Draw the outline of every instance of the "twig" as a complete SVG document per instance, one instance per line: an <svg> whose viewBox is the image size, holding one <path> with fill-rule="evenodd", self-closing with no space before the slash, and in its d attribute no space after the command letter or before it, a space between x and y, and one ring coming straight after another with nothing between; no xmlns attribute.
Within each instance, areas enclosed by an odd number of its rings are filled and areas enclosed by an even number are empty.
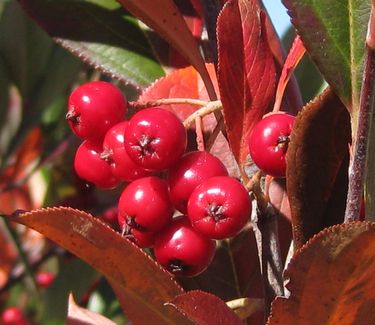
<svg viewBox="0 0 375 325"><path fill-rule="evenodd" d="M184 124L185 127L189 127L195 120L198 117L203 117L209 114L222 109L222 104L220 100L216 101L215 101L207 103L202 107L193 113L188 117L185 119Z"/></svg>
<svg viewBox="0 0 375 325"><path fill-rule="evenodd" d="M345 222L350 222L359 220L361 203L363 192L364 179L366 160L367 146L368 146L370 123L375 102L375 17L374 0L373 2L370 17L365 52L365 60L362 86L360 96L359 110L358 125L356 137L356 141L353 140L354 156L349 168L349 185L346 209L345 214Z"/></svg>
<svg viewBox="0 0 375 325"><path fill-rule="evenodd" d="M196 106L205 106L210 102L206 101L197 99L187 98L164 98L162 99L161 99L146 101L141 102L137 101L133 101L128 103L129 107L130 107L137 110L151 107L155 107L165 105L186 104L188 104Z"/></svg>

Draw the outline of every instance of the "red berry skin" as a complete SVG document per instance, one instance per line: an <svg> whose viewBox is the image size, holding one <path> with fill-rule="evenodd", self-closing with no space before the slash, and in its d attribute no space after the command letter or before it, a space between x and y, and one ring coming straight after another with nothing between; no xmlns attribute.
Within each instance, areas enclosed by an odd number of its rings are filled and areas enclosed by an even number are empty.
<svg viewBox="0 0 375 325"><path fill-rule="evenodd" d="M185 154L169 171L169 176L168 178L170 190L170 197L172 202L176 209L185 214L187 211L187 203L191 193L195 188L197 186L210 177L219 176L227 176L228 174L227 170L223 163L218 158L207 152L203 151L195 151Z"/></svg>
<svg viewBox="0 0 375 325"><path fill-rule="evenodd" d="M27 325L28 323L25 316L23 312L20 308L16 307L8 307L2 312L1 317L1 324L4 325Z"/></svg>
<svg viewBox="0 0 375 325"><path fill-rule="evenodd" d="M128 124L128 121L122 121L111 128L107 132L104 139L103 144L103 152L102 156L105 156L110 164L113 175L117 178L121 180L128 181L132 181L138 178L149 176L151 172L144 169L135 163L129 156L125 148L124 144L125 138L124 136L125 130Z"/></svg>
<svg viewBox="0 0 375 325"><path fill-rule="evenodd" d="M175 114L166 110L158 108L149 108L137 112L130 120L125 132L125 147L131 159L136 163L145 169L153 171L159 171L173 166L183 154L186 148L187 142L187 138L186 131L182 123Z"/></svg>
<svg viewBox="0 0 375 325"><path fill-rule="evenodd" d="M158 233L143 232L131 227L128 227L128 233L124 236L136 244L138 247L143 248L151 248L154 244L157 234Z"/></svg>
<svg viewBox="0 0 375 325"><path fill-rule="evenodd" d="M77 150L74 161L74 168L78 176L87 182L92 183L96 186L100 188L108 189L113 188L119 183L118 179L112 174L110 166L105 160L101 158L101 147L93 143L87 141L83 141Z"/></svg>
<svg viewBox="0 0 375 325"><path fill-rule="evenodd" d="M166 181L157 177L149 176L150 177L141 178L134 181L127 186L120 195L118 207L119 210L118 219L119 224L128 226L144 232L156 232L162 229L171 220L174 210L169 198L168 186Z"/></svg>
<svg viewBox="0 0 375 325"><path fill-rule="evenodd" d="M264 172L269 175L276 177L285 177L286 171L286 153L290 134L292 130L295 117L285 113L275 113L266 116L256 124L249 137L249 149L250 155L254 163Z"/></svg>
<svg viewBox="0 0 375 325"><path fill-rule="evenodd" d="M216 176L208 179L195 188L190 197L188 203L188 216L194 228L208 238L217 239L222 239L235 236L244 226L250 217L251 211L251 201L247 191L241 183L232 177L226 176Z"/></svg>
<svg viewBox="0 0 375 325"><path fill-rule="evenodd" d="M158 234L154 246L154 252L156 260L165 268L172 273L178 275L190 277L196 276L203 272L209 265L214 257L216 245L215 241L208 238L196 231L191 225L187 217L185 216L181 216L176 218L165 228Z"/></svg>
<svg viewBox="0 0 375 325"><path fill-rule="evenodd" d="M47 288L52 284L55 279L55 274L51 272L45 271L41 271L37 273L35 278L36 280L37 285L42 288Z"/></svg>
<svg viewBox="0 0 375 325"><path fill-rule="evenodd" d="M94 81L83 84L74 90L71 94L68 101L68 110L66 118L73 132L80 138L101 144L107 130L124 119L127 109L127 101L119 88L109 82L99 81Z"/></svg>

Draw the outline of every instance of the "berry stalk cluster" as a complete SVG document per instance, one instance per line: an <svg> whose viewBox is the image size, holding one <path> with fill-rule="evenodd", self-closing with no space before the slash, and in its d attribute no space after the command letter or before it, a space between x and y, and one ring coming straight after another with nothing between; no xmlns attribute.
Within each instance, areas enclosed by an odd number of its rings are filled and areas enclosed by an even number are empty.
<svg viewBox="0 0 375 325"><path fill-rule="evenodd" d="M251 200L247 189L236 179L229 176L226 168L218 158L205 151L194 151L186 152L187 140L186 130L183 124L173 112L159 108L145 108L132 115L130 119L126 120L127 108L127 101L120 90L113 84L101 81L85 83L73 91L69 98L67 120L74 133L83 140L76 152L74 163L75 170L79 177L100 188L113 188L124 182L125 186L119 198L117 220L122 234L142 248L152 248L156 260L169 271L177 275L196 276L206 269L214 257L217 240L233 237L239 233L248 221L251 213ZM277 144L280 152L285 153L289 134L285 134ZM258 141L250 138L250 146ZM282 114L282 119L290 115Z"/></svg>

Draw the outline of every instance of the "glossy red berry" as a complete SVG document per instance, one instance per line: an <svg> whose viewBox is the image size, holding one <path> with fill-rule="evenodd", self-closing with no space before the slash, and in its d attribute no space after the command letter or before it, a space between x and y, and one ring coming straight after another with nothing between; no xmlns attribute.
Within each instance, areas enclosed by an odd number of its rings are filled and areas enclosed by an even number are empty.
<svg viewBox="0 0 375 325"><path fill-rule="evenodd" d="M178 159L182 156L186 148L187 140L186 131L182 123L174 113L160 108L149 108L137 112L130 120L125 132L125 147L129 155L134 162L146 169L157 171L165 169L170 167L176 163Z"/></svg>
<svg viewBox="0 0 375 325"><path fill-rule="evenodd" d="M154 246L155 259L164 267L173 274L192 277L202 273L209 265L214 257L216 244L215 241L208 238L196 231L191 225L187 217L185 216L181 216L174 219L171 224L170 224L158 234Z"/></svg>
<svg viewBox="0 0 375 325"><path fill-rule="evenodd" d="M266 116L256 124L249 137L249 149L250 155L254 163L263 171L267 174L276 177L285 177L286 169L286 153L295 117L285 113L275 113Z"/></svg>
<svg viewBox="0 0 375 325"><path fill-rule="evenodd" d="M66 118L72 130L78 137L95 142L101 143L107 130L124 119L127 108L127 101L119 88L110 83L102 81L95 81L83 84L74 90L71 94L68 101L68 110Z"/></svg>
<svg viewBox="0 0 375 325"><path fill-rule="evenodd" d="M227 176L228 174L227 170L223 164L218 158L207 152L203 151L194 151L186 154L178 161L176 165L169 170L169 177L168 177L170 189L170 194L171 200L175 207L177 209L183 213L187 213L187 203L191 193L195 188L197 186L207 179L214 176Z"/></svg>
<svg viewBox="0 0 375 325"><path fill-rule="evenodd" d="M156 238L157 237L157 233L141 231L131 227L127 227L124 236L133 242L138 246L141 248L149 248L153 246Z"/></svg>
<svg viewBox="0 0 375 325"><path fill-rule="evenodd" d="M5 325L27 325L28 323L26 318L22 310L18 307L8 307L2 312L1 316L1 320L0 324Z"/></svg>
<svg viewBox="0 0 375 325"><path fill-rule="evenodd" d="M52 284L55 279L55 274L52 272L45 271L41 271L36 274L35 279L38 286L42 288L47 288Z"/></svg>
<svg viewBox="0 0 375 325"><path fill-rule="evenodd" d="M101 158L101 154L102 150L100 146L90 142L84 141L77 149L74 161L74 168L78 176L86 181L95 185L100 188L112 188L116 186L119 182L117 178L112 174L110 166L106 161Z"/></svg>
<svg viewBox="0 0 375 325"><path fill-rule="evenodd" d="M124 136L128 121L122 121L111 128L107 132L104 139L103 144L103 151L101 155L103 159L107 160L111 167L112 173L119 179L126 181L132 181L138 178L144 177L149 175L152 173L144 169L135 163L129 156L125 148L124 144L125 138Z"/></svg>
<svg viewBox="0 0 375 325"><path fill-rule="evenodd" d="M201 233L209 238L216 239L222 239L235 236L244 226L250 217L251 211L251 201L247 191L241 183L232 177L226 176L216 176L208 179L195 188L190 197L188 203L188 216L194 228Z"/></svg>
<svg viewBox="0 0 375 325"><path fill-rule="evenodd" d="M137 230L145 232L156 232L162 229L171 219L174 211L169 198L168 187L166 181L157 177L151 176L149 177L141 178L134 181L127 186L121 194L119 201L118 208L119 209L118 220L120 227L126 225Z"/></svg>

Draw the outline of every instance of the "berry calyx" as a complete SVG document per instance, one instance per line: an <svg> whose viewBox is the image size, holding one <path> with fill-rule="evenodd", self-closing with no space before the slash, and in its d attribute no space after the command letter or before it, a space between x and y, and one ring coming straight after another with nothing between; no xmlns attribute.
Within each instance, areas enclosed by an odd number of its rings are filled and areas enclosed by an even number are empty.
<svg viewBox="0 0 375 325"><path fill-rule="evenodd" d="M190 197L188 203L188 216L194 228L201 233L209 238L216 239L222 239L232 237L239 233L249 219L251 212L251 200L245 187L240 182L233 178L228 176L216 176L208 179L195 188Z"/></svg>
<svg viewBox="0 0 375 325"><path fill-rule="evenodd" d="M68 110L66 118L73 132L80 138L94 142L101 143L107 130L124 119L127 109L127 101L119 88L109 82L99 81L92 81L84 84L75 89L71 94L68 101Z"/></svg>
<svg viewBox="0 0 375 325"><path fill-rule="evenodd" d="M150 175L151 172L144 169L135 163L129 156L125 148L125 131L128 125L128 121L122 121L111 128L107 132L104 139L103 144L103 151L100 156L110 164L113 175L117 178L121 180L128 181L132 181L138 178L144 177Z"/></svg>
<svg viewBox="0 0 375 325"><path fill-rule="evenodd" d="M187 217L185 216L181 216L176 218L165 228L157 236L154 246L155 259L164 267L173 274L177 275L193 277L203 272L209 265L214 257L216 245L215 241L208 238L201 234L192 227Z"/></svg>
<svg viewBox="0 0 375 325"><path fill-rule="evenodd" d="M119 180L112 174L110 166L106 161L101 158L101 154L102 150L100 146L94 143L87 141L83 141L77 150L74 161L74 168L78 176L86 181L95 185L100 188L106 188L104 189L114 188L118 184Z"/></svg>
<svg viewBox="0 0 375 325"><path fill-rule="evenodd" d="M176 209L183 213L187 213L187 203L191 193L197 186L207 179L214 176L227 176L228 174L227 170L223 163L216 157L205 151L194 151L186 154L177 162L177 164L170 169L168 179L169 183L171 200Z"/></svg>
<svg viewBox="0 0 375 325"><path fill-rule="evenodd" d="M123 228L127 226L143 232L156 232L162 229L171 220L173 213L173 208L169 198L168 187L166 181L157 177L151 176L138 179L128 185L121 194L119 201L118 208L119 211L118 218L119 225Z"/></svg>
<svg viewBox="0 0 375 325"><path fill-rule="evenodd" d="M176 163L178 159L182 156L186 148L187 142L187 138L186 131L182 123L174 113L160 108L148 108L138 112L129 120L129 124L125 131L125 148L131 159L137 164L145 169L155 171L159 171L170 167Z"/></svg>
<svg viewBox="0 0 375 325"><path fill-rule="evenodd" d="M274 113L266 116L256 124L249 137L249 149L250 155L254 163L264 172L269 175L276 177L285 177L286 169L286 154L295 117L285 113L279 112L281 113Z"/></svg>

